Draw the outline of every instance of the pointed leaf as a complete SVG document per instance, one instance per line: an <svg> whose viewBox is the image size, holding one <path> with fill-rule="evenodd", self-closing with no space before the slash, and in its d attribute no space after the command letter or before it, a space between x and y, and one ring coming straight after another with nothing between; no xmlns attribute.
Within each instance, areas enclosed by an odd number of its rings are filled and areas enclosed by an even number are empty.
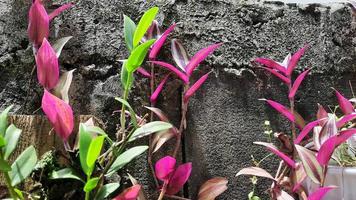
<svg viewBox="0 0 356 200"><path fill-rule="evenodd" d="M85 127L86 125L82 123L80 123L79 130L79 151L80 161L82 169L86 175L91 174L91 170L87 164L87 160L89 147L91 143L92 139L92 137L90 133L85 130Z"/></svg>
<svg viewBox="0 0 356 200"><path fill-rule="evenodd" d="M112 200L137 200L137 198L141 189L141 186L139 185L135 185L131 187L126 189L119 195Z"/></svg>
<svg viewBox="0 0 356 200"><path fill-rule="evenodd" d="M269 68L270 69L274 69L279 71L283 73L284 74L286 74L286 69L277 62L274 61L274 60L266 58L256 58L254 61Z"/></svg>
<svg viewBox="0 0 356 200"><path fill-rule="evenodd" d="M99 136L95 138L91 141L91 142L89 146L87 157L86 161L88 166L91 168L94 167L96 161L101 152L105 137L103 136Z"/></svg>
<svg viewBox="0 0 356 200"><path fill-rule="evenodd" d="M340 93L336 90L335 90L338 101L340 108L345 115L346 115L350 114L354 112L354 109L352 103L347 99Z"/></svg>
<svg viewBox="0 0 356 200"><path fill-rule="evenodd" d="M36 165L37 161L37 155L34 146L30 146L24 150L17 158L13 163L11 167L11 172L9 173L11 180L11 185L14 186L18 185L20 183L24 180L29 176Z"/></svg>
<svg viewBox="0 0 356 200"><path fill-rule="evenodd" d="M330 159L334 151L339 145L343 143L348 139L355 134L356 134L356 129L352 128L353 129L349 129L342 131L338 134L333 136L328 139L323 143L322 144L319 151L317 155L317 159L321 165L322 165L326 166L329 162Z"/></svg>
<svg viewBox="0 0 356 200"><path fill-rule="evenodd" d="M105 176L110 176L115 172L123 167L127 164L131 162L132 160L140 155L145 152L148 148L148 146L137 146L132 148L131 148L126 151L117 157Z"/></svg>
<svg viewBox="0 0 356 200"><path fill-rule="evenodd" d="M130 113L131 121L136 128L138 125L138 124L135 111L133 109L129 103L125 100L121 98L117 97L115 97L115 101L116 100L120 102L128 108Z"/></svg>
<svg viewBox="0 0 356 200"><path fill-rule="evenodd" d="M157 87L150 98L151 103L155 104L157 101L158 97L162 90L170 75L169 73L168 75L166 75Z"/></svg>
<svg viewBox="0 0 356 200"><path fill-rule="evenodd" d="M288 85L291 83L291 80L278 72L276 70L264 67L260 67L268 71L280 79Z"/></svg>
<svg viewBox="0 0 356 200"><path fill-rule="evenodd" d="M319 135L319 143L322 144L329 138L339 133L338 132L336 121L336 116L334 114L330 114L327 121L323 127L322 128Z"/></svg>
<svg viewBox="0 0 356 200"><path fill-rule="evenodd" d="M149 109L151 111L155 114L156 114L158 118L162 121L166 122L170 122L169 121L167 117L163 112L163 111L158 108L145 106L145 108Z"/></svg>
<svg viewBox="0 0 356 200"><path fill-rule="evenodd" d="M318 104L317 119L319 119L319 120L324 118L328 118L328 114L327 112L322 105ZM319 125L322 126L328 121L325 120L323 120L319 122Z"/></svg>
<svg viewBox="0 0 356 200"><path fill-rule="evenodd" d="M308 200L322 200L325 195L330 191L336 188L336 186L328 186L326 187L322 187L318 189L310 195L309 194Z"/></svg>
<svg viewBox="0 0 356 200"><path fill-rule="evenodd" d="M76 70L74 69L69 71L68 71L62 74L58 83L54 89L53 94L57 96L57 97L61 99L68 104L69 102L69 92L70 86L72 82L73 76L73 72Z"/></svg>
<svg viewBox="0 0 356 200"><path fill-rule="evenodd" d="M295 183L293 188L293 192L297 192L302 185L302 184L307 176L306 172L305 172L304 168L301 163L298 163L296 164L297 166L295 170L295 173L296 183Z"/></svg>
<svg viewBox="0 0 356 200"><path fill-rule="evenodd" d="M213 178L207 181L200 187L198 195L198 200L216 200L214 199L228 189L227 184L228 184L228 180L225 178L219 177L215 177L217 178Z"/></svg>
<svg viewBox="0 0 356 200"><path fill-rule="evenodd" d="M322 182L323 176L323 171L322 167L319 163L315 155L315 153L299 145L295 145L296 150L301 160L305 171L308 176L314 183L318 184Z"/></svg>
<svg viewBox="0 0 356 200"><path fill-rule="evenodd" d="M254 142L254 144L265 146L266 148L278 156L284 161L285 161L286 164L293 168L297 167L296 166L295 160L294 162L290 157L286 155L282 152L276 147L272 144L271 143L259 142Z"/></svg>
<svg viewBox="0 0 356 200"><path fill-rule="evenodd" d="M120 183L109 183L104 185L99 189L99 190L95 198L95 200L103 200L108 197L108 196L114 192L120 187Z"/></svg>
<svg viewBox="0 0 356 200"><path fill-rule="evenodd" d="M171 64L159 61L150 61L153 63L161 66L162 67L163 67L171 71L175 74L182 80L183 80L184 83L188 83L189 81L189 80L188 76L184 74L184 73L180 71L175 67L172 65Z"/></svg>
<svg viewBox="0 0 356 200"><path fill-rule="evenodd" d="M294 144L299 144L304 138L315 126L319 125L319 124L321 120L316 120L312 122L311 122L305 126L298 136L294 142Z"/></svg>
<svg viewBox="0 0 356 200"><path fill-rule="evenodd" d="M0 115L0 136L3 136L4 138L5 134L8 124L8 119L7 119L9 111L11 110L13 106L11 105L12 106L8 106Z"/></svg>
<svg viewBox="0 0 356 200"><path fill-rule="evenodd" d="M9 126L6 131L5 138L4 138L7 144L6 145L3 149L4 155L4 159L7 160L11 154L15 149L19 140L22 130L15 127L13 124Z"/></svg>
<svg viewBox="0 0 356 200"><path fill-rule="evenodd" d="M50 179L71 179L78 180L84 183L85 183L79 175L71 168L65 168L57 171L53 171L50 177Z"/></svg>
<svg viewBox="0 0 356 200"><path fill-rule="evenodd" d="M353 120L356 118L356 113L354 113L347 115L343 116L340 120L338 120L336 124L337 128L342 128L344 125Z"/></svg>
<svg viewBox="0 0 356 200"><path fill-rule="evenodd" d="M55 52L58 59L61 54L61 52L66 43L73 37L71 36L67 36L69 37L64 37L57 40L53 45L52 47Z"/></svg>
<svg viewBox="0 0 356 200"><path fill-rule="evenodd" d="M72 7L73 6L75 5L72 3L67 3L69 4L65 4L56 9L51 13L49 15L49 20L53 20L53 18L54 18L60 14L62 12Z"/></svg>
<svg viewBox="0 0 356 200"><path fill-rule="evenodd" d="M172 56L177 66L183 71L185 71L185 68L189 62L190 58L189 58L188 54L185 49L182 45L180 41L176 39L173 39L171 42L171 50Z"/></svg>
<svg viewBox="0 0 356 200"><path fill-rule="evenodd" d="M124 36L126 45L130 52L131 51L132 51L134 47L133 46L133 39L136 28L136 26L135 22L128 17L129 16L124 15Z"/></svg>
<svg viewBox="0 0 356 200"><path fill-rule="evenodd" d="M291 122L295 122L295 116L288 110L290 109L288 109L279 103L271 100L265 100L267 103L281 114L291 121Z"/></svg>
<svg viewBox="0 0 356 200"><path fill-rule="evenodd" d="M263 169L258 167L247 167L249 168L244 168L239 171L236 175L236 177L242 175L248 175L261 177L268 178L272 180L276 181L274 177L269 173Z"/></svg>
<svg viewBox="0 0 356 200"><path fill-rule="evenodd" d="M211 72L207 73L200 78L188 89L184 95L184 101L185 103L189 101L190 97L195 94L195 93L202 85L207 79L210 73Z"/></svg>
<svg viewBox="0 0 356 200"><path fill-rule="evenodd" d="M153 149L152 153L154 153L158 151L163 145L164 144L168 141L176 136L176 132L174 131L177 131L176 128L173 128L168 130L159 132L154 134L153 139L151 145L151 149Z"/></svg>
<svg viewBox="0 0 356 200"><path fill-rule="evenodd" d="M172 25L164 32L160 38L156 40L156 41L152 47L149 55L149 59L151 60L155 60L157 55L159 52L161 48L165 42L167 38L171 31L173 31L176 25L177 24L174 24Z"/></svg>
<svg viewBox="0 0 356 200"><path fill-rule="evenodd" d="M155 170L156 176L159 180L166 182L168 182L170 178L172 173L175 171L176 159L170 156L165 156L156 162L155 166Z"/></svg>
<svg viewBox="0 0 356 200"><path fill-rule="evenodd" d="M133 49L126 63L126 68L129 73L132 73L138 69L142 64L146 56L148 51L151 46L155 41L154 39L150 40L149 40Z"/></svg>
<svg viewBox="0 0 356 200"><path fill-rule="evenodd" d="M293 197L286 192L282 190L281 191L280 193L277 193L276 200L295 200Z"/></svg>
<svg viewBox="0 0 356 200"><path fill-rule="evenodd" d="M151 25L146 32L144 36L141 40L141 42L144 42L151 39L159 39L157 38L161 37L162 33L160 32L162 32L159 24L157 21L158 20L153 20Z"/></svg>
<svg viewBox="0 0 356 200"><path fill-rule="evenodd" d="M190 76L196 67L204 60L213 52L219 47L223 44L221 43L217 43L219 44L214 44L207 47L203 49L202 49L195 54L191 59L187 66L185 67L187 75Z"/></svg>
<svg viewBox="0 0 356 200"><path fill-rule="evenodd" d="M145 34L149 27L151 26L152 22L155 18L159 10L159 8L157 7L153 7L144 13L139 22L136 28L133 38L133 47L135 48L139 43L142 38Z"/></svg>
<svg viewBox="0 0 356 200"><path fill-rule="evenodd" d="M173 175L169 181L166 193L170 195L173 195L177 193L182 189L184 185L188 180L190 176L192 168L192 163L188 162L190 163L186 163L179 166L178 167L175 171Z"/></svg>
<svg viewBox="0 0 356 200"><path fill-rule="evenodd" d="M93 190L97 185L100 179L99 177L94 177L96 178L92 178L88 181L86 183L83 190L87 193Z"/></svg>
<svg viewBox="0 0 356 200"><path fill-rule="evenodd" d="M141 74L142 75L147 78L151 78L151 74L146 70L142 67L139 67L137 70L137 72Z"/></svg>
<svg viewBox="0 0 356 200"><path fill-rule="evenodd" d="M129 142L131 142L137 139L151 134L157 132L165 130L167 130L173 127L172 124L166 122L158 121L154 121L146 124L135 130L134 132L131 136L129 140Z"/></svg>
<svg viewBox="0 0 356 200"><path fill-rule="evenodd" d="M298 89L305 77L310 71L312 69L309 69L305 71L299 75L293 84L293 85L289 93L289 99L293 99L294 98L296 93Z"/></svg>
<svg viewBox="0 0 356 200"><path fill-rule="evenodd" d="M290 76L294 70L298 63L300 59L303 55L305 52L305 51L308 47L308 45L305 45L304 47L300 49L294 54L292 56L288 65L287 71L287 75Z"/></svg>
<svg viewBox="0 0 356 200"><path fill-rule="evenodd" d="M142 186L137 197L137 200L146 200L146 197L143 189ZM136 179L129 174L128 175L130 180L133 186L134 185L141 185Z"/></svg>

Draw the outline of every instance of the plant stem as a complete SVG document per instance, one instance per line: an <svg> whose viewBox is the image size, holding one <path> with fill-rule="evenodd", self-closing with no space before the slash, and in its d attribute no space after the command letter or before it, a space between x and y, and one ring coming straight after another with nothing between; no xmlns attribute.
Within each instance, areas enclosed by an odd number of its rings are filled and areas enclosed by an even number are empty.
<svg viewBox="0 0 356 200"><path fill-rule="evenodd" d="M163 186L161 190L160 195L159 194L158 200L162 200L165 195L165 194L168 184L167 182L164 182Z"/></svg>
<svg viewBox="0 0 356 200"><path fill-rule="evenodd" d="M85 192L85 200L89 200L90 198L90 192ZM88 174L87 179L86 183L87 182L90 180L90 176Z"/></svg>
<svg viewBox="0 0 356 200"><path fill-rule="evenodd" d="M120 135L121 135L121 139L124 139L126 137L125 132L126 115L125 114L125 106L126 105L122 104L120 120L120 129L117 134L117 141L121 140L120 139ZM132 78L132 74L129 74L127 79L126 84L124 91L123 98L126 102L127 101L130 89L130 87L129 83L130 83Z"/></svg>
<svg viewBox="0 0 356 200"><path fill-rule="evenodd" d="M12 199L17 200L18 198L13 186L12 186L10 177L8 173L9 172L5 172L4 174L7 188L8 188L8 190Z"/></svg>

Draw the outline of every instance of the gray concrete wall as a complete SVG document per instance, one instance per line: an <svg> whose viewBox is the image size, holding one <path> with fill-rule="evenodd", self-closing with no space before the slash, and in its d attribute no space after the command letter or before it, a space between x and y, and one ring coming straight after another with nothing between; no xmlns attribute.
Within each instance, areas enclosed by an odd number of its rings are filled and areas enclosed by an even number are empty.
<svg viewBox="0 0 356 200"><path fill-rule="evenodd" d="M60 59L62 69L76 69L74 84L70 92L76 114L95 114L107 124L109 133L114 131L118 118L111 113L120 106L114 100L114 96L120 95L119 76L120 66L117 60L127 56L122 34L123 13L137 20L144 10L155 4L161 8L159 19L166 27L173 22L180 22L173 36L180 38L191 55L203 47L216 42L224 42L223 46L201 66L196 75L212 70L213 72L207 82L192 100L189 107L188 126L184 143L183 160L192 161L194 170L186 192L194 199L199 185L212 176L224 176L229 178L229 189L220 199L245 199L250 188L247 178L235 178L236 171L251 164L250 154L254 154L258 158L262 158L266 153L251 143L256 140L263 139L263 121L270 120L275 131L286 131L288 123L257 99L262 98L270 98L286 103L286 88L272 76L254 68L250 63L254 57L263 56L282 60L288 52L295 51L307 42L312 46L301 61L297 71L303 70L307 66L313 67L313 73L307 79L297 96L297 110L308 120L313 120L317 102L327 105L334 105L336 100L330 87L336 87L351 97L348 81L355 83L356 72L355 51L356 36L349 7L341 4L315 5L305 5L274 3L242 4L235 0L175 0L169 1L155 0L151 1L111 0L88 0L76 2L76 6L55 20L52 28L54 37L75 36L65 48ZM15 104L15 114L42 114L36 110L40 107L41 91L35 76L30 76L34 63L31 47L26 36L28 1L12 0L2 0L0 4L0 101L1 109L10 104ZM173 81L165 91L167 96L158 100L167 110L175 123L179 117L179 106L173 106L179 99L177 85ZM147 104L148 81L143 79L137 82L131 98L135 105ZM150 182L150 177L146 175L146 168L141 165L137 174L142 176L138 179L144 183ZM273 160L263 165L273 171L275 166ZM65 1L49 3L50 8ZM265 185L270 184L265 180L260 181ZM265 187L258 189L262 193Z"/></svg>

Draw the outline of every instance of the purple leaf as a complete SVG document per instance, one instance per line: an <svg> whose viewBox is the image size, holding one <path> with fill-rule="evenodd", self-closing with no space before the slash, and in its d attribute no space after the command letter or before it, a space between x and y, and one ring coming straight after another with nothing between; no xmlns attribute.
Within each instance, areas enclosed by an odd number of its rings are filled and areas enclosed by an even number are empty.
<svg viewBox="0 0 356 200"><path fill-rule="evenodd" d="M50 21L57 16L62 12L72 7L73 6L75 5L72 3L67 3L69 4L65 4L56 9L51 13L49 15L49 19Z"/></svg>
<svg viewBox="0 0 356 200"><path fill-rule="evenodd" d="M320 121L321 120L318 120L311 122L306 125L300 133L294 142L294 144L299 144L304 138L315 126L319 125Z"/></svg>
<svg viewBox="0 0 356 200"><path fill-rule="evenodd" d="M293 99L294 98L296 93L298 89L305 77L309 72L312 69L309 69L305 71L299 75L293 84L293 85L289 93L289 99Z"/></svg>
<svg viewBox="0 0 356 200"><path fill-rule="evenodd" d="M319 118L319 120L324 118L328 118L328 114L327 112L322 105L318 104L318 109L317 114L316 116L318 120ZM323 121L320 121L319 125L322 126L327 122L325 120L321 120Z"/></svg>
<svg viewBox="0 0 356 200"><path fill-rule="evenodd" d="M280 79L288 85L291 83L291 80L283 75L277 72L276 70L264 67L260 67L268 71Z"/></svg>
<svg viewBox="0 0 356 200"><path fill-rule="evenodd" d="M177 193L182 189L184 185L188 180L190 176L192 168L192 163L188 162L190 163L186 163L179 166L178 167L169 181L169 182L166 193L170 195L173 195Z"/></svg>
<svg viewBox="0 0 356 200"><path fill-rule="evenodd" d="M151 74L142 67L140 67L137 69L137 73L138 72L143 75L143 76L147 78L151 78Z"/></svg>
<svg viewBox="0 0 356 200"><path fill-rule="evenodd" d="M249 168L244 168L239 171L236 175L236 177L242 175L250 175L255 176L268 178L275 181L277 180L269 173L263 169L258 167L247 167Z"/></svg>
<svg viewBox="0 0 356 200"><path fill-rule="evenodd" d="M292 191L295 192L297 192L305 179L307 177L307 173L306 175L304 168L301 163L296 163L296 167L295 172L296 183L295 183Z"/></svg>
<svg viewBox="0 0 356 200"><path fill-rule="evenodd" d="M28 33L29 39L32 43L38 47L41 45L44 38L48 38L49 32L49 17L41 1L42 0L34 0L32 4L29 11L28 18L29 23L28 26Z"/></svg>
<svg viewBox="0 0 356 200"><path fill-rule="evenodd" d="M228 189L227 183L228 185L228 181L226 178L220 177L215 177L205 182L200 188L198 194L198 200L215 200L217 196L218 196Z"/></svg>
<svg viewBox="0 0 356 200"><path fill-rule="evenodd" d="M336 124L337 126L337 128L341 128L342 127L347 123L352 120L356 118L356 113L354 113L347 115L343 116L340 120L338 120Z"/></svg>
<svg viewBox="0 0 356 200"><path fill-rule="evenodd" d="M290 110L285 107L277 102L270 100L265 100L267 103L280 113L287 118L292 122L295 122L295 117L290 111Z"/></svg>
<svg viewBox="0 0 356 200"><path fill-rule="evenodd" d="M153 20L151 25L146 32L147 33L143 36L141 40L143 43L151 39L158 39L161 35L161 29L159 23L155 20Z"/></svg>
<svg viewBox="0 0 356 200"><path fill-rule="evenodd" d="M176 163L176 159L170 156L167 156L162 158L156 162L155 167L156 176L159 180L163 181L168 182L172 173L174 172Z"/></svg>
<svg viewBox="0 0 356 200"><path fill-rule="evenodd" d="M188 54L185 49L182 45L179 40L175 39L174 38L171 42L171 48L172 56L175 62L178 66L178 67L184 71L186 66L189 62L190 58L189 58Z"/></svg>
<svg viewBox="0 0 356 200"><path fill-rule="evenodd" d="M150 98L151 103L155 104L159 95L160 94L162 90L170 75L169 73L168 75L166 75L162 81L160 83Z"/></svg>
<svg viewBox="0 0 356 200"><path fill-rule="evenodd" d="M145 108L149 109L151 111L156 114L158 118L162 121L166 122L170 122L169 121L167 117L163 112L163 111L158 108L145 106Z"/></svg>
<svg viewBox="0 0 356 200"><path fill-rule="evenodd" d="M314 152L309 150L306 148L299 145L295 145L295 148L302 162L305 172L308 176L313 182L318 184L322 182L323 176L323 170L322 166L319 163L316 157Z"/></svg>
<svg viewBox="0 0 356 200"><path fill-rule="evenodd" d="M135 185L131 187L126 189L120 194L114 198L112 199L115 200L137 200L137 198L139 195L141 188L141 186L139 185Z"/></svg>
<svg viewBox="0 0 356 200"><path fill-rule="evenodd" d="M265 58L256 58L254 61L271 69L274 69L279 71L283 73L284 74L286 74L286 68L285 68L278 63L271 59Z"/></svg>
<svg viewBox="0 0 356 200"><path fill-rule="evenodd" d="M207 79L209 74L211 73L209 72L204 75L189 88L184 95L184 101L185 103L189 101L189 99L202 85L206 80Z"/></svg>
<svg viewBox="0 0 356 200"><path fill-rule="evenodd" d="M335 186L328 186L326 187L322 187L317 190L310 195L309 194L308 200L322 200L323 198L329 191L334 189L338 187Z"/></svg>
<svg viewBox="0 0 356 200"><path fill-rule="evenodd" d="M305 52L306 48L307 50L308 45L305 45L303 48L299 49L296 53L292 55L291 59L288 65L287 72L287 76L290 76L294 70L299 61L301 57Z"/></svg>
<svg viewBox="0 0 356 200"><path fill-rule="evenodd" d="M355 128L351 128L353 129L350 129L342 131L337 135L335 135L331 137L323 143L322 144L318 153L317 158L320 164L325 166L328 164L331 157L336 147L337 147L344 142L349 138L355 134L356 134L356 130Z"/></svg>
<svg viewBox="0 0 356 200"><path fill-rule="evenodd" d="M319 139L319 143L322 144L328 139L333 136L338 134L338 131L335 116L336 115L330 114L327 121L322 128L320 132L318 137Z"/></svg>
<svg viewBox="0 0 356 200"><path fill-rule="evenodd" d="M165 42L167 38L171 31L175 28L176 24L174 24L170 26L162 35L159 39L157 39L151 48L150 54L149 55L149 59L151 60L155 60L157 55L159 52L161 48Z"/></svg>
<svg viewBox="0 0 356 200"><path fill-rule="evenodd" d="M175 67L172 65L171 64L159 61L149 61L155 64L159 65L171 71L177 75L181 80L183 80L184 83L188 83L189 81L189 80L188 76L184 74L184 73L180 71Z"/></svg>
<svg viewBox="0 0 356 200"><path fill-rule="evenodd" d="M254 144L256 144L264 146L269 150L278 156L283 160L286 161L284 162L290 166L290 167L295 168L296 166L296 165L295 161L290 158L290 157L286 155L275 147L274 145L270 143L260 142L254 142Z"/></svg>
<svg viewBox="0 0 356 200"><path fill-rule="evenodd" d="M347 99L340 93L335 89L333 90L335 90L338 101L340 108L345 115L346 115L350 114L354 112L354 109L352 103Z"/></svg>
<svg viewBox="0 0 356 200"><path fill-rule="evenodd" d="M221 43L217 43L219 44L214 44L207 47L199 51L193 56L188 64L185 68L188 76L192 76L191 75L194 70L202 61L206 59L206 57L214 51L223 44Z"/></svg>

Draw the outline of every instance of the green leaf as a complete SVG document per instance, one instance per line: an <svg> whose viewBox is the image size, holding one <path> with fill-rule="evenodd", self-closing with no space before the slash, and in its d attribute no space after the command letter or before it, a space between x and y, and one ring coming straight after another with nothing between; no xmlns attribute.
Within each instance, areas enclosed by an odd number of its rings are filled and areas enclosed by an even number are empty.
<svg viewBox="0 0 356 200"><path fill-rule="evenodd" d="M88 167L87 162L87 157L90 144L91 144L92 138L90 133L86 131L86 125L82 123L80 123L79 132L79 153L80 161L82 169L87 175L91 173L91 169Z"/></svg>
<svg viewBox="0 0 356 200"><path fill-rule="evenodd" d="M9 112L12 108L13 107L12 105L8 107L0 114L0 136L4 136L8 125L7 117Z"/></svg>
<svg viewBox="0 0 356 200"><path fill-rule="evenodd" d="M146 124L135 130L133 134L131 136L129 140L129 142L133 141L137 139L151 134L157 132L167 130L173 127L172 124L166 122L160 121L154 121Z"/></svg>
<svg viewBox="0 0 356 200"><path fill-rule="evenodd" d="M301 160L305 171L308 176L314 183L319 184L322 182L323 176L323 169L322 167L319 163L315 155L315 153L302 146L298 145L295 145L296 150Z"/></svg>
<svg viewBox="0 0 356 200"><path fill-rule="evenodd" d="M115 172L123 167L127 164L129 163L135 158L145 152L148 148L148 146L137 146L132 148L131 148L126 151L117 157L116 159L108 171L106 175L106 176L110 176Z"/></svg>
<svg viewBox="0 0 356 200"><path fill-rule="evenodd" d="M95 138L91 141L88 151L87 158L87 160L86 161L88 166L91 168L93 168L97 159L101 152L102 147L104 142L105 136L99 136Z"/></svg>
<svg viewBox="0 0 356 200"><path fill-rule="evenodd" d="M152 22L155 18L159 10L159 8L157 7L153 7L144 13L139 22L135 31L133 39L133 47L135 48L139 43L152 23Z"/></svg>
<svg viewBox="0 0 356 200"><path fill-rule="evenodd" d="M65 168L57 171L53 171L51 175L50 179L73 179L78 180L84 183L86 181L83 181L77 173L71 168Z"/></svg>
<svg viewBox="0 0 356 200"><path fill-rule="evenodd" d="M138 69L143 62L150 47L155 41L155 39L151 39L140 45L135 48L131 53L128 59L127 58L126 68L128 72L128 73L132 73Z"/></svg>
<svg viewBox="0 0 356 200"><path fill-rule="evenodd" d="M69 37L64 37L57 40L52 46L52 47L56 54L57 58L60 56L62 50L65 45L72 37L73 36L67 36Z"/></svg>
<svg viewBox="0 0 356 200"><path fill-rule="evenodd" d="M127 69L126 65L127 61L124 61L122 65L121 74L121 81L123 88L127 89L128 91L131 87L134 79L133 74L128 72Z"/></svg>
<svg viewBox="0 0 356 200"><path fill-rule="evenodd" d="M104 200L106 198L112 193L120 187L120 184L118 183L110 183L108 184L107 184L100 188L100 189L97 194L95 198L95 200Z"/></svg>
<svg viewBox="0 0 356 200"><path fill-rule="evenodd" d="M36 165L37 161L37 156L35 148L32 146L30 146L24 150L17 158L14 162L11 167L10 177L12 182L12 186L14 186L20 183L29 176Z"/></svg>
<svg viewBox="0 0 356 200"><path fill-rule="evenodd" d="M89 192L93 190L97 185L100 179L99 177L94 177L96 178L93 178L88 181L87 182L84 187L84 191L87 192Z"/></svg>
<svg viewBox="0 0 356 200"><path fill-rule="evenodd" d="M136 114L132 107L130 105L127 101L119 97L115 97L115 100L119 101L121 103L126 106L129 110L131 117L131 121L135 127L137 127L137 123Z"/></svg>
<svg viewBox="0 0 356 200"><path fill-rule="evenodd" d="M14 151L16 147L20 137L22 130L15 127L15 125L11 124L7 129L5 135L5 141L7 141L7 143L5 147L3 148L4 152L4 159L7 160L12 152Z"/></svg>
<svg viewBox="0 0 356 200"><path fill-rule="evenodd" d="M136 28L136 26L135 22L128 17L129 16L124 15L124 36L127 47L128 47L129 51L132 51L133 49L133 39Z"/></svg>
<svg viewBox="0 0 356 200"><path fill-rule="evenodd" d="M6 141L5 141L4 137L0 136L0 148L6 145Z"/></svg>
<svg viewBox="0 0 356 200"><path fill-rule="evenodd" d="M11 171L11 167L9 163L2 158L0 158L0 171L5 172Z"/></svg>
<svg viewBox="0 0 356 200"><path fill-rule="evenodd" d="M24 200L25 199L23 195L23 192L20 190L16 188L14 188L14 190L18 197L19 198L22 200Z"/></svg>

